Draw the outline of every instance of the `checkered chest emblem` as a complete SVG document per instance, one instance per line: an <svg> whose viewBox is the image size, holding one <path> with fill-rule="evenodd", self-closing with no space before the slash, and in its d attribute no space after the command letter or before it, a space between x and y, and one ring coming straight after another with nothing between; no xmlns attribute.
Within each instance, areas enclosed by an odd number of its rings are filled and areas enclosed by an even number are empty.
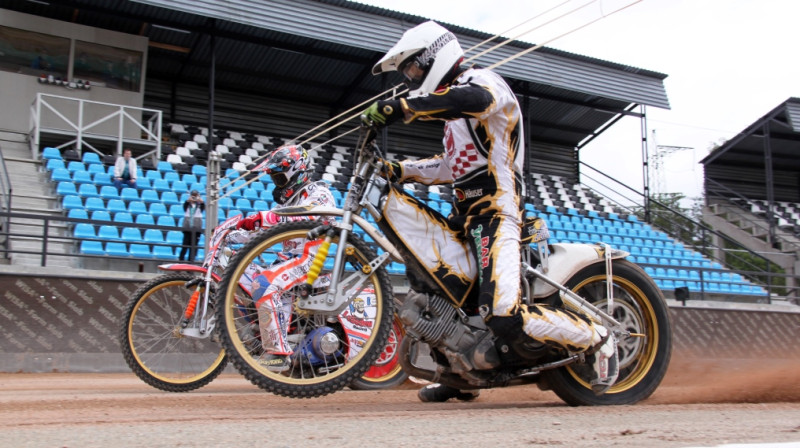
<svg viewBox="0 0 800 448"><path fill-rule="evenodd" d="M457 179L470 171L479 159L478 153L473 144L468 144L464 148L459 150L454 156L452 165L453 177Z"/></svg>

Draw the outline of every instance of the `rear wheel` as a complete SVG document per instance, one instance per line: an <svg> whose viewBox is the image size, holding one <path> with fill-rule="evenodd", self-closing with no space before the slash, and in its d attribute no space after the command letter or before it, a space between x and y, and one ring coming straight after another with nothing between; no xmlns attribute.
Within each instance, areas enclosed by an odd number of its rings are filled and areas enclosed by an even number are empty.
<svg viewBox="0 0 800 448"><path fill-rule="evenodd" d="M618 349L620 370L617 381L604 395L596 396L592 391L588 381L592 366L585 364L574 364L554 370L550 370L543 373L545 383L561 398L570 405L615 405L632 404L647 398L653 393L665 375L671 355L671 331L668 308L658 287L641 268L625 260L613 260L612 276L614 301L613 316L632 336L618 340ZM602 310L607 312L605 263L596 263L581 270L567 282L566 286Z"/></svg>
<svg viewBox="0 0 800 448"><path fill-rule="evenodd" d="M350 388L356 390L374 390L392 388L401 385L408 379L408 375L403 371L399 361L399 351L400 345L405 334L402 324L396 314L394 318L391 331L383 351L376 361L367 371L362 377L356 379L350 384Z"/></svg>
<svg viewBox="0 0 800 448"><path fill-rule="evenodd" d="M161 390L173 392L186 392L202 387L218 376L226 366L225 354L218 342L213 342L210 337L193 337L182 334L180 322L194 289L184 288L185 282L199 278L190 272L177 272L161 275L146 283L136 291L124 309L120 334L120 345L124 358L135 374L146 383Z"/></svg>
<svg viewBox="0 0 800 448"><path fill-rule="evenodd" d="M390 281L386 269L369 266L378 257L372 249L355 235L350 235L344 254L345 269L340 280L357 278L360 282L352 282L345 288L346 300L340 309L325 311L312 309L326 299L334 259L338 249L338 237L334 237L309 298L304 303L300 297L300 285L304 283L312 261L322 246L323 237L311 240L306 239L308 232L320 226L318 221L301 221L281 224L258 234L234 256L225 272L217 299L217 313L222 343L235 367L249 380L262 389L287 397L312 397L325 395L341 389L363 375L383 352L392 326L393 306ZM291 356L281 355L280 369L274 365L277 351L263 348L277 344L291 352ZM252 285L253 298L234 294L239 282ZM264 304L273 298L281 304L267 311ZM252 279L246 278L255 264L259 273Z"/></svg>

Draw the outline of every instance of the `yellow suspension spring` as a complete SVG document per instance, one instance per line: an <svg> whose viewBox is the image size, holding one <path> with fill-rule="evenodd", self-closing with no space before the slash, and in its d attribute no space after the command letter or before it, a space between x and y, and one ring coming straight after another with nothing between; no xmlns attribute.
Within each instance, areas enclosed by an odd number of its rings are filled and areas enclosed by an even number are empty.
<svg viewBox="0 0 800 448"><path fill-rule="evenodd" d="M311 286L318 277L323 267L328 254L332 239L331 235L326 235L325 239L321 245L313 260L308 272L307 277L306 284Z"/></svg>

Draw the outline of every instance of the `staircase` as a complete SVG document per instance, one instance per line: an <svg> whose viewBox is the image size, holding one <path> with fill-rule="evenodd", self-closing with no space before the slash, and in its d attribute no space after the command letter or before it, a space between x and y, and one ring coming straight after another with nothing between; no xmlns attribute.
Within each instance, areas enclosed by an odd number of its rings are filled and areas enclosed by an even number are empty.
<svg viewBox="0 0 800 448"><path fill-rule="evenodd" d="M33 159L26 134L6 131L0 131L0 146L6 165L12 190L11 213L29 213L59 217L63 215L58 201L40 161ZM9 228L10 258L5 262L16 265L40 266L42 261L43 220L37 219L26 219L15 217L11 219ZM78 260L70 256L74 251L74 242L66 240L60 237L69 236L70 232L65 222L51 222L48 231L48 256L46 264L51 267L79 267ZM68 256L59 256L53 254L62 254ZM34 252L29 254L17 252Z"/></svg>

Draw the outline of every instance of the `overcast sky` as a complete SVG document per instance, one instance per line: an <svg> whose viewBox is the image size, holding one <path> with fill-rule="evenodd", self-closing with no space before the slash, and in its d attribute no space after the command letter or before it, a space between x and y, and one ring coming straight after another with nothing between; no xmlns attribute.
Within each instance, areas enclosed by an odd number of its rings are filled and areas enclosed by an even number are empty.
<svg viewBox="0 0 800 448"><path fill-rule="evenodd" d="M667 74L665 84L671 110L648 108L648 136L660 145L694 148L665 153L660 177L651 177L651 189L661 185L664 192L680 192L689 197L698 196L702 189L702 167L698 163L714 144L731 138L790 97L800 97L800 54L796 51L800 42L797 20L800 16L800 0L643 0L619 12L548 44L549 47ZM559 0L462 0L457 2L424 0L358 0L360 2L495 34L500 33L563 2ZM580 158L641 190L642 182L640 121L626 117L583 150ZM578 25L636 0L598 0L598 2L567 19L562 19L521 39L539 44L569 31ZM572 0L562 11L586 4L591 0Z"/></svg>

